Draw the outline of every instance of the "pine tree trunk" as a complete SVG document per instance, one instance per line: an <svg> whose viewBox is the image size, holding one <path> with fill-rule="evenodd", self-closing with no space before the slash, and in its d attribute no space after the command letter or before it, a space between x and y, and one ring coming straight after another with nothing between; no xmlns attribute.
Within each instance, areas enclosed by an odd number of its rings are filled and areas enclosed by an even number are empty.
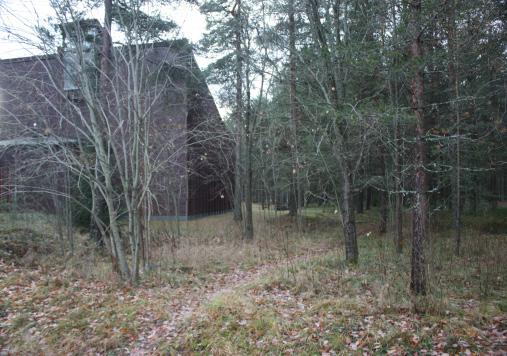
<svg viewBox="0 0 507 356"><path fill-rule="evenodd" d="M382 178L383 184L382 189L378 191L380 198L380 202L379 221L378 230L379 234L385 234L387 230L388 210L388 192L387 194L388 184L385 179L386 175L385 156L385 152L382 147L380 150L380 177Z"/></svg>
<svg viewBox="0 0 507 356"><path fill-rule="evenodd" d="M242 150L243 114L242 79L243 64L241 40L241 0L236 0L235 26L236 68L236 96L235 100L236 110L236 129L235 164L234 211L234 220L238 222L242 220L242 168L241 162L242 160Z"/></svg>
<svg viewBox="0 0 507 356"><path fill-rule="evenodd" d="M234 221L238 222L242 221L242 209L241 205L242 199L241 174L242 174L241 169L240 156L241 158L241 143L236 141L235 148L235 166L234 179L233 214Z"/></svg>
<svg viewBox="0 0 507 356"><path fill-rule="evenodd" d="M245 184L244 188L245 190L245 219L244 223L245 229L244 233L245 235L245 239L251 241L254 237L253 223L252 186L252 172L251 151L250 142L247 142L245 156L246 156L245 169L246 167L245 178Z"/></svg>
<svg viewBox="0 0 507 356"><path fill-rule="evenodd" d="M395 145L394 160L394 185L396 193L395 200L395 243L397 252L401 255L403 248L403 196L402 191L403 187L402 164L402 158L403 154L401 140L402 137L400 120L398 111L399 105L399 95L398 80L396 77L391 79L392 80L391 91L391 101L397 109L394 122ZM398 27L397 20L397 15L396 2L392 2L391 10L392 22L394 28ZM394 67L398 66L398 61L396 57L392 59ZM397 34L394 32L393 42L396 43L398 42ZM395 44L395 50L399 50Z"/></svg>
<svg viewBox="0 0 507 356"><path fill-rule="evenodd" d="M460 252L461 238L461 180L460 133L460 115L458 107L459 91L459 81L457 63L457 46L455 16L455 7L456 5L454 1L449 1L448 8L448 27L447 32L449 53L448 66L450 81L451 81L450 86L454 95L455 102L453 104L454 112L456 119L456 125L457 129L456 136L456 144L455 148L456 162L454 170L453 169L454 177L452 187L454 227L455 251L455 255L459 256Z"/></svg>
<svg viewBox="0 0 507 356"><path fill-rule="evenodd" d="M247 94L247 108L245 118L245 145L244 166L245 170L244 175L245 208L244 231L244 235L245 239L250 241L254 239L253 220L253 211L252 188L252 156L251 152L252 148L251 120L250 93L248 89Z"/></svg>
<svg viewBox="0 0 507 356"><path fill-rule="evenodd" d="M297 74L296 61L295 30L294 0L289 0L288 8L289 26L289 62L290 84L289 95L290 99L291 129L292 139L291 145L292 163L292 167L290 187L289 206L289 216L298 216L298 211L301 207L300 197L299 174L298 149L297 135L298 113L296 94L297 96L296 87Z"/></svg>
<svg viewBox="0 0 507 356"><path fill-rule="evenodd" d="M395 217L396 239L396 249L398 253L402 253L403 249L403 210L402 212L403 206L402 196L399 192L396 196L395 209Z"/></svg>
<svg viewBox="0 0 507 356"><path fill-rule="evenodd" d="M411 268L411 281L410 288L415 295L424 295L426 292L426 282L425 263L424 244L426 237L428 207L427 196L427 175L425 168L427 150L425 141L426 125L423 106L424 86L421 69L417 68L411 81L411 100L416 120L416 124L415 175L415 195L413 213L412 247ZM410 51L413 62L416 66L420 67L422 58L422 48L421 37L422 33L421 22L421 0L413 0L410 4L411 17L410 30L412 37Z"/></svg>
<svg viewBox="0 0 507 356"><path fill-rule="evenodd" d="M252 179L252 152L254 119L252 115L251 91L250 74L251 57L248 51L245 51L245 57L244 59L246 63L245 71L246 107L244 129L244 144L245 149L244 160L244 183L245 205L244 236L247 241L252 241L254 237L253 218L253 200L252 196L253 192ZM240 8L238 5L238 12Z"/></svg>
<svg viewBox="0 0 507 356"><path fill-rule="evenodd" d="M402 162L401 161L402 154L401 153L401 147L400 140L401 136L400 131L400 125L399 120L397 117L395 132L396 130L396 134L395 163L395 187L396 191L395 204L395 219L396 241L396 248L397 252L401 254L403 250L404 237L403 236L403 195L401 192L403 187L402 180L403 179L401 169Z"/></svg>

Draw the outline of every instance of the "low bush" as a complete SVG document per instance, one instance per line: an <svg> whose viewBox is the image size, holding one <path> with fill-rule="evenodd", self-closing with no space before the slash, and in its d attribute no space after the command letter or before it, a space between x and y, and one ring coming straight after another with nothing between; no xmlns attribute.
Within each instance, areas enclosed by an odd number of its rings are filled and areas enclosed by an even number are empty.
<svg viewBox="0 0 507 356"><path fill-rule="evenodd" d="M55 249L55 245L52 236L32 230L28 228L14 228L12 229L0 231L0 257L7 261L9 261L20 264L29 262L33 263L33 259L39 256L47 255Z"/></svg>

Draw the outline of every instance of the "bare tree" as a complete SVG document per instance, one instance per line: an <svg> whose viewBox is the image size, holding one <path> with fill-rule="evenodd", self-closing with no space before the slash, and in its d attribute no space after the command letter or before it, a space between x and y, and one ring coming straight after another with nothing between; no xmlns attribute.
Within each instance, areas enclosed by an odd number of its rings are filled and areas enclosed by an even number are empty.
<svg viewBox="0 0 507 356"><path fill-rule="evenodd" d="M334 41L329 41L324 27L321 22L319 0L307 0L307 12L316 42L318 43L326 75L325 82L320 82L320 88L322 95L330 109L332 119L328 137L332 139L332 153L338 164L341 177L339 192L340 211L345 241L346 261L353 263L358 263L358 252L354 202L354 180L363 155L363 149L353 152L355 146L352 142L355 137L352 122L348 122L344 115L339 115L340 110L344 104L343 99L343 88L344 82L337 47L341 40L340 21L340 9L339 2L334 8L334 24L336 28Z"/></svg>

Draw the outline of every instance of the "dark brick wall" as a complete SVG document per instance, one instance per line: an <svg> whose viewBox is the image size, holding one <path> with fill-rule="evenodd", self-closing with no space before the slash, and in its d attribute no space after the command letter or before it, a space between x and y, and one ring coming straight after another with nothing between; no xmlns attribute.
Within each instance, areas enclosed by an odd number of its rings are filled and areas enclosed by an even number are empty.
<svg viewBox="0 0 507 356"><path fill-rule="evenodd" d="M111 130L118 133L122 120L130 120L132 113L132 100L142 100L147 111L141 115L149 115L150 160L159 168L153 173L150 189L153 195L153 216L183 216L216 212L229 209L229 200L220 180L212 179L212 173L198 159L204 151L212 152L212 146L189 147L193 129L205 122L207 126L213 123L213 130L224 129L216 106L202 77L189 46L154 45L142 48L142 64L138 73L142 78L138 96L132 96L132 82L129 78L129 57L136 51L126 47L114 50L115 64L108 89L103 87L99 98L104 104L104 109L111 120ZM85 138L69 121L80 122L80 117L89 118L89 111L85 102L78 93L73 93L73 100L68 100L69 93L63 90L63 63L60 55L43 57L33 57L0 61L0 139L34 136L33 130L49 135L53 134L70 138ZM121 138L131 135L124 131L123 135L113 134L114 145L120 147ZM4 157L0 162L0 166L9 166L13 163Z"/></svg>

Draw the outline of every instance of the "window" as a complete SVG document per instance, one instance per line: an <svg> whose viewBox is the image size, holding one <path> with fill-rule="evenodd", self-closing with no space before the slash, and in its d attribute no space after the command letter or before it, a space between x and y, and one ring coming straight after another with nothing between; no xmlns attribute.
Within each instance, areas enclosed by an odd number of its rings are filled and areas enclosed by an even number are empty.
<svg viewBox="0 0 507 356"><path fill-rule="evenodd" d="M94 61L93 63L94 53L92 50L88 50L83 53L83 60L82 64L79 57L75 50L69 50L64 53L63 59L64 67L64 78L63 88L66 93L68 98L73 101L81 101L83 98L80 89L80 83L83 77L92 75L94 67Z"/></svg>
<svg viewBox="0 0 507 356"><path fill-rule="evenodd" d="M63 56L64 70L64 91L77 90L78 88L78 79L80 67L78 57L76 53L72 51L66 51Z"/></svg>
<svg viewBox="0 0 507 356"><path fill-rule="evenodd" d="M63 54L64 75L63 76L63 89L67 92L69 97L79 96L81 90L83 85L89 84L87 79L84 83L83 78L92 79L97 71L95 58L97 53L100 36L101 25L98 21L94 20L80 20L76 22L64 23L60 27L62 32L64 53Z"/></svg>

